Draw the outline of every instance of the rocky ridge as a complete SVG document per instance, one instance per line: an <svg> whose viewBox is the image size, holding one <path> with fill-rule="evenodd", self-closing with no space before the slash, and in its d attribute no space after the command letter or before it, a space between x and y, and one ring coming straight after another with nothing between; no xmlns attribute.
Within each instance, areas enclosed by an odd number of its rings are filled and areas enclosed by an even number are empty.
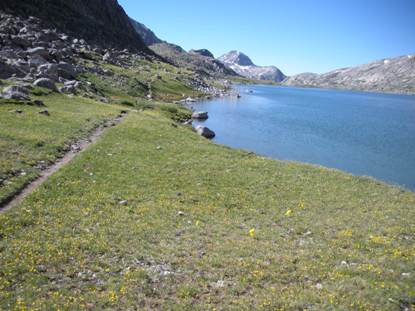
<svg viewBox="0 0 415 311"><path fill-rule="evenodd" d="M163 41L156 36L152 30L151 30L143 24L131 18L130 17L130 21L133 27L143 40L146 45L148 46L154 44L162 43Z"/></svg>
<svg viewBox="0 0 415 311"><path fill-rule="evenodd" d="M277 67L273 66L258 66L254 64L250 58L246 55L238 51L232 51L226 54L225 54L217 59L234 71L240 75L251 79L260 80L267 80L277 82L283 81L286 77Z"/></svg>
<svg viewBox="0 0 415 311"><path fill-rule="evenodd" d="M55 28L62 32L77 38L82 38L91 44L98 45L104 48L128 49L134 52L141 52L147 54L152 54L136 31L135 31L122 7L118 4L117 0L73 0L69 1L63 0L2 0L0 3L0 11L24 18L31 16L39 18L45 28ZM12 30L10 34L14 34Z"/></svg>
<svg viewBox="0 0 415 311"><path fill-rule="evenodd" d="M292 86L311 87L334 88L384 92L404 93L415 94L415 55L407 55L389 59L383 59L359 66L339 69L324 74L306 73L299 74L289 77L283 81L283 85Z"/></svg>

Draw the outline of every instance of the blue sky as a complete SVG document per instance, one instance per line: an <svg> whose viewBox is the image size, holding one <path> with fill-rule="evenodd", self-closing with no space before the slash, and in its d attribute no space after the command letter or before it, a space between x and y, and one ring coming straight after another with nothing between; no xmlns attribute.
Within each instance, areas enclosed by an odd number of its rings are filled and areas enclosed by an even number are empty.
<svg viewBox="0 0 415 311"><path fill-rule="evenodd" d="M162 39L179 45L187 50L193 48L208 48L217 57L231 50L239 50L247 54L258 65L276 65L288 75L304 72L325 72L333 69L361 64L378 59L415 53L415 0L345 0L341 1L305 0L259 0L255 1L237 0L118 0L129 16L145 24Z"/></svg>

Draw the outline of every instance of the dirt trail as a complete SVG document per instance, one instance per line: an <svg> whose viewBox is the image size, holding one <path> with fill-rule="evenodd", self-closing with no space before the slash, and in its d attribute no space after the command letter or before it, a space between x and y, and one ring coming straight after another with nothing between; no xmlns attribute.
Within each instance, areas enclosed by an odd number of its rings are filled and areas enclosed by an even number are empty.
<svg viewBox="0 0 415 311"><path fill-rule="evenodd" d="M127 114L124 112L113 119L108 120L98 127L86 138L81 139L71 144L71 149L55 162L41 171L40 176L28 184L23 188L18 193L1 203L0 204L0 214L12 208L20 203L44 182L53 174L70 161L78 154L84 151L91 145L95 143L105 131L106 128L114 126L121 122Z"/></svg>

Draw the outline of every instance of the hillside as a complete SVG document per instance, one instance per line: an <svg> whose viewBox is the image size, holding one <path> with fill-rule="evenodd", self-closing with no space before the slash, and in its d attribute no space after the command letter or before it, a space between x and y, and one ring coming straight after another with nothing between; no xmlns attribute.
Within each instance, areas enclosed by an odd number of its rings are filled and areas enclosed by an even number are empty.
<svg viewBox="0 0 415 311"><path fill-rule="evenodd" d="M283 82L283 85L292 86L318 87L329 88L351 89L356 90L386 92L409 93L415 93L415 56L407 55L396 58L385 59L354 67L338 69L324 74L305 73L289 77Z"/></svg>
<svg viewBox="0 0 415 311"><path fill-rule="evenodd" d="M188 69L196 72L204 76L220 77L233 76L237 75L234 71L228 68L214 58L212 54L206 49L186 51L178 45L166 42L160 39L147 27L143 24L131 19L131 23L137 32L144 40L151 50L162 57L169 62L180 68Z"/></svg>
<svg viewBox="0 0 415 311"><path fill-rule="evenodd" d="M37 17L48 27L56 27L61 31L77 38L84 39L90 43L103 47L115 47L121 49L128 49L134 51L139 51L152 54L147 48L140 36L136 33L127 16L123 9L116 0L91 0L87 1L79 0L73 0L69 1L61 0L2 0L0 3L0 10L24 17L32 16Z"/></svg>
<svg viewBox="0 0 415 311"><path fill-rule="evenodd" d="M283 81L286 77L277 67L273 66L258 66L254 64L250 58L246 55L240 52L236 51L232 51L226 54L225 54L218 58L219 62L220 61L228 67L244 77L256 80L267 80L277 82Z"/></svg>
<svg viewBox="0 0 415 311"><path fill-rule="evenodd" d="M200 74L218 77L231 76L236 76L237 74L231 69L227 67L219 61L209 56L206 56L199 53L189 53L184 50L179 46L169 43L160 43L151 45L150 48L156 53L177 66L182 68L186 68L194 71Z"/></svg>

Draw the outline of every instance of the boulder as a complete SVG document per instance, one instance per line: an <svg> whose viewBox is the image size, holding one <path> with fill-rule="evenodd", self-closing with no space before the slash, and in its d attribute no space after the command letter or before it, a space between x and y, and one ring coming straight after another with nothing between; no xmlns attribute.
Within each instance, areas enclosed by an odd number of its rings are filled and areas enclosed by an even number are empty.
<svg viewBox="0 0 415 311"><path fill-rule="evenodd" d="M46 60L50 58L50 56L48 51L46 48L42 47L38 47L30 49L27 50L28 55L32 56L33 57L38 56Z"/></svg>
<svg viewBox="0 0 415 311"><path fill-rule="evenodd" d="M46 88L55 91L57 90L55 84L51 79L45 78L39 78L41 79L37 79L33 84L36 86Z"/></svg>
<svg viewBox="0 0 415 311"><path fill-rule="evenodd" d="M44 64L48 63L47 62L44 58L37 55L36 55L32 57L28 60L28 62L30 67L36 68L41 65Z"/></svg>
<svg viewBox="0 0 415 311"><path fill-rule="evenodd" d="M11 41L16 45L25 48L31 47L31 42L27 39L21 36L16 36L12 35L11 37Z"/></svg>
<svg viewBox="0 0 415 311"><path fill-rule="evenodd" d="M50 63L45 63L47 64L43 64L38 67L38 71L43 74L45 74L51 76L55 76L57 75L58 67L56 64Z"/></svg>
<svg viewBox="0 0 415 311"><path fill-rule="evenodd" d="M75 69L73 65L65 62L59 62L57 69L58 71L58 75L66 79L71 79L75 78L77 74Z"/></svg>
<svg viewBox="0 0 415 311"><path fill-rule="evenodd" d="M115 57L112 53L108 52L106 53L105 53L103 57L103 61L109 63L114 63L115 61Z"/></svg>
<svg viewBox="0 0 415 311"><path fill-rule="evenodd" d="M194 119L201 120L207 120L208 118L208 112L194 112L192 115L193 120Z"/></svg>
<svg viewBox="0 0 415 311"><path fill-rule="evenodd" d="M9 60L5 61L0 59L0 79L5 79L9 78L14 75L20 77L22 77L26 75L25 69L27 69L24 64L19 61L13 61Z"/></svg>
<svg viewBox="0 0 415 311"><path fill-rule="evenodd" d="M211 139L215 137L215 133L211 130L208 128L204 126L197 126L195 129L197 133L198 134L206 138Z"/></svg>
<svg viewBox="0 0 415 311"><path fill-rule="evenodd" d="M2 93L1 96L2 98L9 99L24 100L28 100L30 99L28 95L28 89L22 86L16 85L12 86L10 86L5 88Z"/></svg>

